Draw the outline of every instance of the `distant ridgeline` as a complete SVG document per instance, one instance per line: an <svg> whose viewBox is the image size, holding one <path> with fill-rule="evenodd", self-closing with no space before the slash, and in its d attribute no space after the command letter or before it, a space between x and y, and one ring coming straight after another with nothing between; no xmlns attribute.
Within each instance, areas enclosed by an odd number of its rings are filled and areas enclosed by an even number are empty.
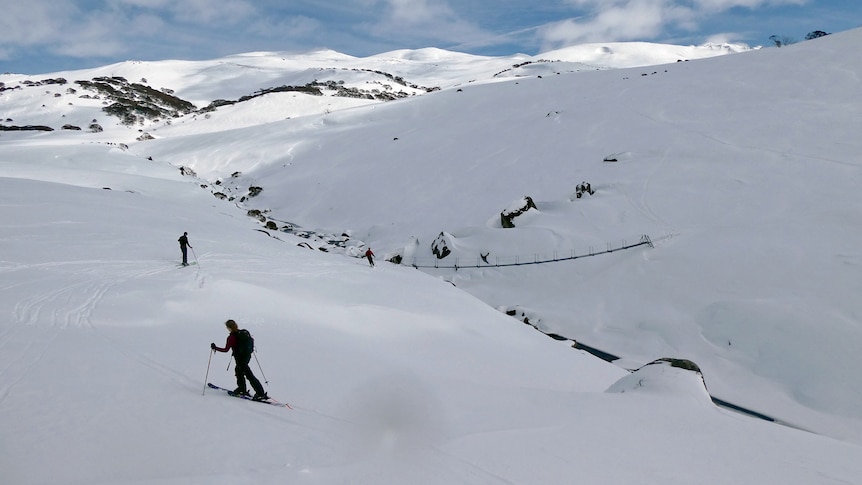
<svg viewBox="0 0 862 485"><path fill-rule="evenodd" d="M381 71L365 69L350 69L356 72L365 72L384 78L386 82L375 82L380 88L364 89L344 86L344 81L313 81L301 86L284 85L262 89L235 100L218 99L199 109L192 103L175 96L173 90L165 88L157 89L148 86L144 77L137 84L119 76L97 77L90 80L80 80L73 82L78 88L68 87L64 93L56 92L53 97L74 96L83 99L103 100L111 103L101 109L107 114L119 118L123 125L130 126L142 124L147 121L155 122L177 118L187 114L212 112L220 107L241 103L267 94L291 92L317 96L330 95L336 97L356 98L383 101L400 99L412 95L402 89L396 91L392 84L425 92L438 91L440 87L425 87L406 82L403 78ZM62 77L37 81L25 80L13 87L0 82L0 95L7 91L51 85L67 85L68 81ZM40 125L25 125L21 126L0 124L0 131L54 131L52 127ZM89 127L92 132L103 131L95 119ZM66 124L61 129L78 130L82 128ZM78 89L88 91L79 96ZM12 123L13 119L6 119L5 123Z"/></svg>
<svg viewBox="0 0 862 485"><path fill-rule="evenodd" d="M390 85L382 84L383 90L373 89L368 90L344 86L344 81L319 81L315 80L302 86L285 85L260 90L251 95L244 96L235 101L219 99L199 111L206 112L212 111L219 107L244 102L266 94L282 92L297 92L317 96L324 96L324 90L332 91L332 96L339 97L386 101L399 99L411 96L412 95L402 90L395 92ZM368 72L378 74L402 86L426 92L439 91L440 87L424 87L414 84L409 84L400 77L380 71L364 69L353 69L353 71Z"/></svg>

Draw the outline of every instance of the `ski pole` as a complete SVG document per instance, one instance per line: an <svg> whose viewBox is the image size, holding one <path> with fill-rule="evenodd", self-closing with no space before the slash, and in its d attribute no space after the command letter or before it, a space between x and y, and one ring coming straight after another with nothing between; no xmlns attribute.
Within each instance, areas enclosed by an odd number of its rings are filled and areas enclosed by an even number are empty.
<svg viewBox="0 0 862 485"><path fill-rule="evenodd" d="M261 375L264 379L266 384L268 384L268 380L266 378L258 359L255 350L254 355L255 359L261 372Z"/></svg>
<svg viewBox="0 0 862 485"><path fill-rule="evenodd" d="M205 378L202 395L205 395L205 392L207 387L208 379L208 375L210 367L212 355L213 355L215 351L211 350L209 357L206 375Z"/></svg>
<svg viewBox="0 0 862 485"><path fill-rule="evenodd" d="M193 255L195 260L195 264L199 267L200 267L198 260L196 256L196 254L193 248L194 247L190 247L192 250Z"/></svg>

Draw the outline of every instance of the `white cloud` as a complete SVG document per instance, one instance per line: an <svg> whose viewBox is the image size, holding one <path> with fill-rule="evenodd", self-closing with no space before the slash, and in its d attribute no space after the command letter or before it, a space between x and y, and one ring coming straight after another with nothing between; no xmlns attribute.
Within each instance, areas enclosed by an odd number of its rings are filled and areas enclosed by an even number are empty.
<svg viewBox="0 0 862 485"><path fill-rule="evenodd" d="M179 21L195 24L218 25L230 25L247 20L258 13L251 2L244 0L183 0L170 4L170 12Z"/></svg>
<svg viewBox="0 0 862 485"><path fill-rule="evenodd" d="M803 5L810 2L808 0L695 0L693 3L698 10L705 11L723 11L734 7L757 8L772 5Z"/></svg>
<svg viewBox="0 0 862 485"><path fill-rule="evenodd" d="M739 43L735 40L743 37L743 34L732 32L725 32L711 35L706 39L705 43L716 44L726 44L724 43L732 44Z"/></svg>
<svg viewBox="0 0 862 485"><path fill-rule="evenodd" d="M675 5L676 2L664 0L626 0L614 2L613 6L605 7L585 18L571 19L549 25L540 29L539 34L546 46L552 48L582 42L640 39L654 37L661 33L668 23L687 26L693 26L694 12L689 8ZM587 3L582 0L577 0L582 3Z"/></svg>
<svg viewBox="0 0 862 485"><path fill-rule="evenodd" d="M134 46L151 39L163 40L174 35L182 36L189 27L207 29L234 26L241 22L252 23L258 13L252 3L246 0L108 0L97 5L89 1L26 0L5 5L0 20L0 30L4 35L4 57L13 58L20 54L19 50L25 47L42 49L46 52L77 58L135 55Z"/></svg>
<svg viewBox="0 0 862 485"><path fill-rule="evenodd" d="M247 25L246 30L262 37L275 38L284 38L302 40L316 36L325 30L325 26L318 20L304 16L293 16L285 18L278 17L274 18L259 18Z"/></svg>
<svg viewBox="0 0 862 485"><path fill-rule="evenodd" d="M458 19L451 7L445 2L430 0L386 0L388 7L388 17L397 22L405 22L409 24L424 24L433 23L444 20Z"/></svg>
<svg viewBox="0 0 862 485"><path fill-rule="evenodd" d="M125 45L122 39L117 33L118 28L125 30L128 24L119 21L116 15L111 11L91 13L85 17L78 19L74 25L66 24L62 37L58 42L54 42L48 46L49 50L58 54L75 57L88 57L111 56L123 53L125 49Z"/></svg>
<svg viewBox="0 0 862 485"><path fill-rule="evenodd" d="M691 0L687 1L675 0L565 0L565 3L585 13L578 17L546 25L539 29L538 34L544 50L585 42L638 40L658 37L670 29L693 31L709 16L737 7L752 9L769 5L804 5L808 0Z"/></svg>
<svg viewBox="0 0 862 485"><path fill-rule="evenodd" d="M753 8L768 6L793 5L803 5L813 0L658 0L653 3L660 3L668 6L687 7L695 11L712 10L725 10L736 7ZM563 3L579 8L586 8L599 11L620 6L630 3L630 0L564 0Z"/></svg>
<svg viewBox="0 0 862 485"><path fill-rule="evenodd" d="M152 15L159 16L169 21L177 21L183 23L199 25L228 25L243 21L257 14L257 10L252 2L247 0L112 0L108 3L111 10L126 15L133 15L137 9Z"/></svg>
<svg viewBox="0 0 862 485"><path fill-rule="evenodd" d="M109 0L108 3L109 7L116 9L121 9L125 6L128 6L151 9L160 9L173 3L176 3L172 0Z"/></svg>
<svg viewBox="0 0 862 485"><path fill-rule="evenodd" d="M5 44L22 45L44 44L54 42L63 35L65 25L63 19L76 14L76 10L73 5L54 2L50 0L31 0L22 2L14 2L4 5L0 17L0 30L3 34Z"/></svg>
<svg viewBox="0 0 862 485"><path fill-rule="evenodd" d="M102 10L83 11L77 2L58 2L50 0L28 0L24 2L17 2L4 6L3 14L0 18L0 29L3 33L6 46L4 50L4 57L13 57L21 55L17 50L23 47L42 49L49 53L75 57L109 56L124 52L124 47L119 32L124 32L127 26L117 15L116 9L109 7Z"/></svg>
<svg viewBox="0 0 862 485"><path fill-rule="evenodd" d="M167 25L163 18L150 13L145 13L129 18L126 24L126 29L127 34L146 36L163 31L167 26Z"/></svg>
<svg viewBox="0 0 862 485"><path fill-rule="evenodd" d="M383 5L380 20L369 24L366 30L377 38L387 38L391 41L398 42L398 37L414 40L438 42L446 45L488 37L490 34L484 31L475 24L463 18L445 0L378 0L372 4L378 6Z"/></svg>

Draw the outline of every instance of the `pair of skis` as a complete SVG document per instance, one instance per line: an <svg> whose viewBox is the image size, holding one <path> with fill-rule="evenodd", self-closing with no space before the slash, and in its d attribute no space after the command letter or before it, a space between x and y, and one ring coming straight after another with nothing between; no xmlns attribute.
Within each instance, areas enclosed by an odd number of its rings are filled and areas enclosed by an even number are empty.
<svg viewBox="0 0 862 485"><path fill-rule="evenodd" d="M208 382L208 387L214 389L224 391L231 396L251 401L257 402L274 406L279 407L285 407L289 409L294 409L287 403L283 403L273 399L261 400L254 400L251 396L245 395L234 394L233 391L213 384Z"/></svg>

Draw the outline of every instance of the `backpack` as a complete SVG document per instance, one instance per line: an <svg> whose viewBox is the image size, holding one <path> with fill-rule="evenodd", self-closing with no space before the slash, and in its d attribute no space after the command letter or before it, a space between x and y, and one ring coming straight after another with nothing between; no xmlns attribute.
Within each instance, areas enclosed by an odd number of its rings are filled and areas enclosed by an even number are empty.
<svg viewBox="0 0 862 485"><path fill-rule="evenodd" d="M248 330L244 329L237 330L237 339L235 348L234 352L239 355L251 355L254 350L254 339Z"/></svg>

